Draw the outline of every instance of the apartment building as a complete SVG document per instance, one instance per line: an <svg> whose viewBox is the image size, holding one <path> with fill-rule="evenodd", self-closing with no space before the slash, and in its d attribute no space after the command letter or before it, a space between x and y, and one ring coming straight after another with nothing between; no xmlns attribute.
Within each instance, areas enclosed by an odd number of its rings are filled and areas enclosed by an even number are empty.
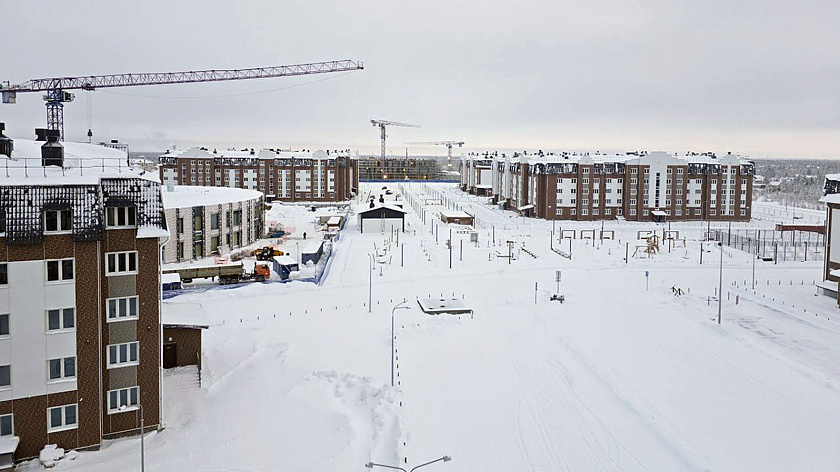
<svg viewBox="0 0 840 472"><path fill-rule="evenodd" d="M614 155L563 154L555 155L536 154L531 156L517 154L512 157L497 154L467 155L461 161L461 188L473 194L490 195L497 201L528 216L554 220L596 220L620 218L637 221L727 220L734 221L748 221L751 216L752 188L755 166L751 161L731 154L719 157L712 154L673 155L661 152ZM488 178L490 182L489 193L487 189Z"/></svg>
<svg viewBox="0 0 840 472"><path fill-rule="evenodd" d="M160 238L167 236L157 176L126 167L126 153L94 145L57 142L57 134L50 134L48 142L12 140L3 137L0 124L0 158L5 170L0 177L0 441L2 458L19 460L36 456L46 443L69 449L96 448L106 439L139 432L141 411L148 429L161 424L160 358L161 342L159 263Z"/></svg>
<svg viewBox="0 0 840 472"><path fill-rule="evenodd" d="M188 150L168 152L159 157L160 181L167 185L230 187L262 191L268 201L275 200L287 202L334 202L347 200L357 193L359 177L357 153L348 151L282 151L270 149L237 151L233 150L220 151L203 148L193 148Z"/></svg>
<svg viewBox="0 0 840 472"><path fill-rule="evenodd" d="M211 187L172 186L163 188L162 194L167 226L171 235L163 249L163 263L169 263L197 259L215 254L225 254L234 249L250 245L263 236L264 228L264 197L260 191L235 188Z"/></svg>

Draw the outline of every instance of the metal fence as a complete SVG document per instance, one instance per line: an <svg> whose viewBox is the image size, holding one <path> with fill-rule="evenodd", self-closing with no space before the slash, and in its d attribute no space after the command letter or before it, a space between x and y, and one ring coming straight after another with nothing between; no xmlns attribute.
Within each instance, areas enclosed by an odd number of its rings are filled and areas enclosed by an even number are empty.
<svg viewBox="0 0 840 472"><path fill-rule="evenodd" d="M728 230L713 230L708 231L707 239L720 242L727 246L758 255L759 257L781 261L813 261L824 260L825 252L825 236L819 233L803 231L784 231L752 229Z"/></svg>

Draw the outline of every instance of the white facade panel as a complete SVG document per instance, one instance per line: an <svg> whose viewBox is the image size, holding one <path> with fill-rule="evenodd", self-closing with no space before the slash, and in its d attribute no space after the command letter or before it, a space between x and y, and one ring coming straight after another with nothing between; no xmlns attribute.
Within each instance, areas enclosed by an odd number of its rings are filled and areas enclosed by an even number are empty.
<svg viewBox="0 0 840 472"><path fill-rule="evenodd" d="M831 226L828 233L830 247L829 262L840 262L840 209L831 209Z"/></svg>

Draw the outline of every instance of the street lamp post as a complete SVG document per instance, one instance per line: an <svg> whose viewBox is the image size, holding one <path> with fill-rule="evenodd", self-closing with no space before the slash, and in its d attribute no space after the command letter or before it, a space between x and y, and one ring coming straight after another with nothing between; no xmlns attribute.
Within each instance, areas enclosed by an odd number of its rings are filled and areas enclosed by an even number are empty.
<svg viewBox="0 0 840 472"><path fill-rule="evenodd" d="M369 462L365 464L365 467L371 469L374 467L379 467L391 469L398 470L405 472L412 472L420 468L440 461L447 462L451 460L451 456L445 455L440 458L433 460L417 466L407 471L401 467L388 465Z"/></svg>
<svg viewBox="0 0 840 472"><path fill-rule="evenodd" d="M400 309L409 309L410 307L402 305L407 302L404 300L401 302L392 309L391 316L391 376L391 386L394 387L394 377L395 353L394 349L395 331L395 310Z"/></svg>
<svg viewBox="0 0 840 472"><path fill-rule="evenodd" d="M369 300L368 305L369 309L369 313L371 313L372 307L371 305L372 301L372 273L374 269L374 257L372 254L368 254L370 263L369 266Z"/></svg>
<svg viewBox="0 0 840 472"><path fill-rule="evenodd" d="M722 242L719 242L718 244L720 248L720 262L719 283L719 287L718 296L719 300L718 317L718 324L722 323L721 322L722 298L722 279L723 259L723 255Z"/></svg>
<svg viewBox="0 0 840 472"><path fill-rule="evenodd" d="M142 405L138 402L141 418L140 416L141 434L141 472L145 472L144 461L144 415L144 410ZM123 405L119 407L119 411L125 411L127 406L128 405Z"/></svg>

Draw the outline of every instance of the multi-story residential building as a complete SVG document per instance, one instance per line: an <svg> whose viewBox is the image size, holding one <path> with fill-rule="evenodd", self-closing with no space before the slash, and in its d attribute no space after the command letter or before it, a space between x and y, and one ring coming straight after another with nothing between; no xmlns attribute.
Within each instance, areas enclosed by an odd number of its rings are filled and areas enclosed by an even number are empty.
<svg viewBox="0 0 840 472"><path fill-rule="evenodd" d="M621 218L640 221L659 220L720 220L747 221L751 218L752 184L755 168L751 161L731 154L720 157L710 154L672 155L661 152L618 155L518 155L511 157L496 154L470 155L461 160L461 188L472 193L487 195L488 175L491 187L489 195L526 215L555 220L595 220Z"/></svg>
<svg viewBox="0 0 840 472"><path fill-rule="evenodd" d="M260 191L234 188L176 186L164 187L162 194L167 226L171 235L163 250L163 263L169 263L196 259L215 254L223 254L233 249L249 245L262 237L264 229L264 212L263 195Z"/></svg>
<svg viewBox="0 0 840 472"><path fill-rule="evenodd" d="M166 236L160 187L155 175L128 168L125 152L88 144L58 143L56 132L47 143L6 139L0 134L0 159L5 170L0 178L0 440L1 445L14 447L0 452L18 460L36 456L45 444L54 444L67 449L95 448L105 439L139 432L141 411L147 427L154 428L161 423L161 339L159 259L160 239Z"/></svg>
<svg viewBox="0 0 840 472"><path fill-rule="evenodd" d="M384 163L378 158L372 157L365 159L359 159L359 180L364 181L395 180L439 180L442 176L439 163L437 159L429 158L415 158L401 159L388 158Z"/></svg>
<svg viewBox="0 0 840 472"><path fill-rule="evenodd" d="M161 183L177 185L229 187L258 190L264 193L267 200L278 200L286 202L332 202L348 200L357 193L359 177L357 153L348 151L281 151L272 149L237 151L210 151L205 148L193 148L185 151L168 152L159 158L159 168Z"/></svg>

